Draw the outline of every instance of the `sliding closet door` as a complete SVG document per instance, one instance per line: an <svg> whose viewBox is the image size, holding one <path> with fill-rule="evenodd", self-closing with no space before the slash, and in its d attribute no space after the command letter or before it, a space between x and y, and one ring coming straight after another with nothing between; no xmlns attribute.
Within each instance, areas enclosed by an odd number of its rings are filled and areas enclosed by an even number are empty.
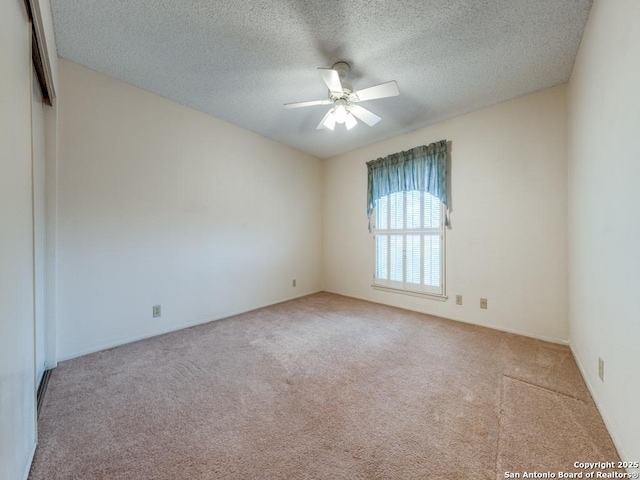
<svg viewBox="0 0 640 480"><path fill-rule="evenodd" d="M36 397L35 393L34 308L33 223L31 113L31 57L30 44L31 32L24 2L20 0L1 0L0 6L0 114L0 285L0 479L25 479L35 446Z"/></svg>
<svg viewBox="0 0 640 480"><path fill-rule="evenodd" d="M33 188L33 233L34 255L34 298L36 387L40 384L45 368L45 317L46 313L45 302L45 266L46 244L45 163L45 133L44 104L38 80L34 73L32 81L32 152Z"/></svg>

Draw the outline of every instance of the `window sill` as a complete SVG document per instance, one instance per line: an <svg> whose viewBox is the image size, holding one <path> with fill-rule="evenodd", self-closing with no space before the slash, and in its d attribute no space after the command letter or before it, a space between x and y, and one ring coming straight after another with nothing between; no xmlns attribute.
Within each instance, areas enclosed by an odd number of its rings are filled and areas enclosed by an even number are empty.
<svg viewBox="0 0 640 480"><path fill-rule="evenodd" d="M372 284L372 288L375 290L383 291L391 293L398 293L406 295L429 299L443 302L447 301L448 297L446 295L442 295L427 293L418 292L407 290L398 289L380 285Z"/></svg>

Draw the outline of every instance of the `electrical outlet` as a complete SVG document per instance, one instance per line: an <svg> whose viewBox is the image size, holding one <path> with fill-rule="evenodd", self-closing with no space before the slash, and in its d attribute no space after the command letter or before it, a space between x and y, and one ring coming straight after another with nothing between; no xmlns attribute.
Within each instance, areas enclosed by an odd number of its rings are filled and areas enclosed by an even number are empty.
<svg viewBox="0 0 640 480"><path fill-rule="evenodd" d="M604 361L602 358L598 358L598 372L600 380L604 382Z"/></svg>
<svg viewBox="0 0 640 480"><path fill-rule="evenodd" d="M297 283L297 281L298 280L294 279L292 281L292 287L296 287Z"/></svg>
<svg viewBox="0 0 640 480"><path fill-rule="evenodd" d="M462 305L463 303L463 299L462 295L456 295L455 297L456 301L456 305Z"/></svg>
<svg viewBox="0 0 640 480"><path fill-rule="evenodd" d="M481 298L480 301L480 308L483 309L487 309L487 306L488 302L486 298Z"/></svg>
<svg viewBox="0 0 640 480"><path fill-rule="evenodd" d="M154 318L162 316L161 315L161 307L160 305L156 305L152 307L152 311L153 315Z"/></svg>

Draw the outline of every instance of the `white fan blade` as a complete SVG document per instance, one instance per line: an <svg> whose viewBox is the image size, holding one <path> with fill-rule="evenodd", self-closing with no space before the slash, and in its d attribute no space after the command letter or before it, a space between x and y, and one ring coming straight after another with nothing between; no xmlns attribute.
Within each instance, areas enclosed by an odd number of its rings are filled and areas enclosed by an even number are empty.
<svg viewBox="0 0 640 480"><path fill-rule="evenodd" d="M318 68L321 74L323 80L331 92L343 93L343 87L342 87L338 72L335 70L327 68Z"/></svg>
<svg viewBox="0 0 640 480"><path fill-rule="evenodd" d="M353 114L349 113L346 118L345 121L345 125L347 130L350 130L357 125L357 121Z"/></svg>
<svg viewBox="0 0 640 480"><path fill-rule="evenodd" d="M333 109L330 109L317 127L317 129L325 129L334 130L335 125L336 121L335 116L333 113Z"/></svg>
<svg viewBox="0 0 640 480"><path fill-rule="evenodd" d="M350 112L369 126L373 126L378 123L382 118L366 109L363 108L358 105L352 105L350 108Z"/></svg>
<svg viewBox="0 0 640 480"><path fill-rule="evenodd" d="M283 106L286 108L295 108L311 106L320 105L326 105L334 103L330 100L328 99L326 100L310 101L306 102L288 103Z"/></svg>
<svg viewBox="0 0 640 480"><path fill-rule="evenodd" d="M399 96L399 91L398 86L396 81L391 81L384 83L361 90L355 92L359 100L360 101L364 101L395 96Z"/></svg>

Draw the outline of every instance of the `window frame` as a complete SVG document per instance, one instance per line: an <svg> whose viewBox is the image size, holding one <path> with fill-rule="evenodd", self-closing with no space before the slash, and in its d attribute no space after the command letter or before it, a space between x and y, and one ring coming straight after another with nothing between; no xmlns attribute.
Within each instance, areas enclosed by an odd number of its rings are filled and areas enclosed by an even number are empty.
<svg viewBox="0 0 640 480"><path fill-rule="evenodd" d="M391 228L391 194L386 196L388 203L387 212L387 228L378 230L378 202L374 208L373 217L374 223L372 231L373 243L373 281L371 287L376 290L386 291L442 301L446 301L446 243L445 206L436 196L431 196L440 203L440 223L438 228L407 228L407 191L398 193L403 193L403 228ZM424 285L423 277L424 273L424 254L420 254L421 270L421 284L407 283L407 259L406 250L408 235L420 235L421 250L424 246L424 238L428 235L439 235L440 241L440 272L441 288ZM389 279L376 278L377 260L377 250L376 245L378 236L385 235L390 243L392 235L401 235L403 251L402 273L403 281L391 280L391 261L387 262L388 275ZM419 192L421 209L420 217L424 219L424 195L432 195L425 192ZM392 247L387 247L389 253Z"/></svg>

